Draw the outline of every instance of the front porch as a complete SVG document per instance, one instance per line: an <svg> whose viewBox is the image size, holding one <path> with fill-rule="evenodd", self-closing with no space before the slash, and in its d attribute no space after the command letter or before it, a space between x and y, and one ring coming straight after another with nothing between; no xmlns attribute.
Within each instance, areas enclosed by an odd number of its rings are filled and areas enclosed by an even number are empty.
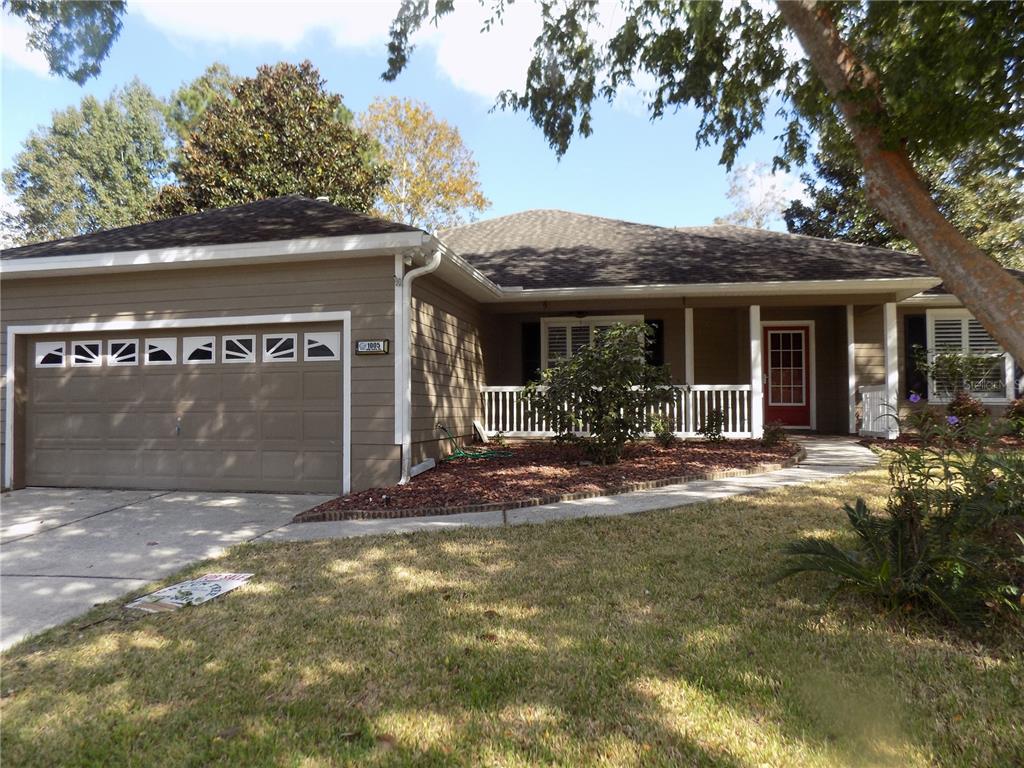
<svg viewBox="0 0 1024 768"><path fill-rule="evenodd" d="M894 418L900 375L896 304L888 301L865 304L765 304L713 305L705 301L643 305L614 301L599 315L581 307L543 307L541 311L494 314L488 319L483 348L488 385L479 388L483 432L488 436L539 437L553 434L547 425L533 413L523 397L524 385L534 374L592 339L594 330L620 320L656 324L657 335L654 362L668 364L672 379L672 398L657 411L679 438L696 437L712 412L721 412L726 438L761 438L766 423L782 423L787 427L831 434L897 435L898 426Z"/></svg>

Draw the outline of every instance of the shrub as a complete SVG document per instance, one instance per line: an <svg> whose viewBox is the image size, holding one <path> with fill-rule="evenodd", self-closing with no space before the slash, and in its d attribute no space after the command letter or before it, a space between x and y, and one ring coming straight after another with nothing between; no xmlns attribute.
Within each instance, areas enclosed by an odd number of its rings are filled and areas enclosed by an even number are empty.
<svg viewBox="0 0 1024 768"><path fill-rule="evenodd" d="M1002 612L1021 613L1024 569L1020 568L1021 540L1004 532L1024 520L1024 455L992 451L997 432L986 415L960 423L921 421L928 431L921 446L891 445L893 456L889 469L892 488L884 513L873 513L861 498L843 508L857 540L849 549L822 539L806 538L791 543L783 550L791 562L778 578L806 572L823 572L837 579L839 587L856 590L880 600L891 609L915 608L968 624L986 623ZM965 431L973 443L971 449L962 448Z"/></svg>
<svg viewBox="0 0 1024 768"><path fill-rule="evenodd" d="M947 406L947 413L956 420L953 425L966 425L977 420L988 416L988 412L982 402L965 391L959 390Z"/></svg>
<svg viewBox="0 0 1024 768"><path fill-rule="evenodd" d="M604 464L617 462L626 444L644 436L650 429L650 415L656 406L672 399L668 368L647 363L645 352L653 334L651 327L619 324L603 331L596 342L576 352L570 359L543 371L539 382L528 384L523 394L530 409L548 423L559 441L579 444L591 460Z"/></svg>
<svg viewBox="0 0 1024 768"><path fill-rule="evenodd" d="M762 442L766 447L773 447L785 444L789 439L788 434L785 432L784 427L780 422L770 422L764 426Z"/></svg>
<svg viewBox="0 0 1024 768"><path fill-rule="evenodd" d="M663 415L658 414L651 418L651 429L658 444L666 448L670 447L676 443L677 438L672 430L669 422Z"/></svg>
<svg viewBox="0 0 1024 768"><path fill-rule="evenodd" d="M723 410L716 408L709 410L706 414L703 422L697 432L707 440L711 442L721 442L725 440L723 433L725 420Z"/></svg>
<svg viewBox="0 0 1024 768"><path fill-rule="evenodd" d="M1004 415L1008 422L1010 423L1012 432L1017 435L1024 436L1024 396L1011 402L1007 408Z"/></svg>

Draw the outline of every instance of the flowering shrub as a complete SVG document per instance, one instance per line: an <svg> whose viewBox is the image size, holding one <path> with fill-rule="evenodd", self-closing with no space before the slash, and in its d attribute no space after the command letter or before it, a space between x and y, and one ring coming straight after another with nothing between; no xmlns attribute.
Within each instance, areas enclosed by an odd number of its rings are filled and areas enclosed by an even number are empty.
<svg viewBox="0 0 1024 768"><path fill-rule="evenodd" d="M988 412L982 402L965 391L960 390L953 397L947 407L948 416L947 421L950 425L955 426L968 423L974 420L988 417Z"/></svg>
<svg viewBox="0 0 1024 768"><path fill-rule="evenodd" d="M840 587L856 590L880 600L891 609L919 609L964 623L984 625L1000 615L1024 613L1024 538L1016 534L1024 530L1024 453L998 453L993 447L1002 430L986 415L962 417L952 413L942 420L912 397L909 424L920 433L921 445L892 444L889 471L892 488L884 513L871 512L862 498L844 507L849 523L857 538L854 547L845 548L820 538L806 538L790 543L784 550L790 561L780 578L798 573L823 572L837 579Z"/></svg>
<svg viewBox="0 0 1024 768"><path fill-rule="evenodd" d="M1013 432L1018 435L1024 436L1024 396L1011 402L1007 408L1004 415L1010 425Z"/></svg>

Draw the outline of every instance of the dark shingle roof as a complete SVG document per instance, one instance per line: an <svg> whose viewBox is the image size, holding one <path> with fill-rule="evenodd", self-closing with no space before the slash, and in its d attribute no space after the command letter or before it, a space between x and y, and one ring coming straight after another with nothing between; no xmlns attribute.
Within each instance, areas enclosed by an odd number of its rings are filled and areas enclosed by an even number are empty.
<svg viewBox="0 0 1024 768"><path fill-rule="evenodd" d="M302 238L377 234L420 231L413 227L390 222L300 195L289 195L246 204L52 241L3 250L0 256L3 260L47 256L59 256L212 245L264 242Z"/></svg>
<svg viewBox="0 0 1024 768"><path fill-rule="evenodd" d="M446 244L489 278L503 287L544 288L679 284L736 283L771 281L837 280L924 277L935 274L917 255L821 239L727 225L689 228L668 228L627 222L555 210L533 210L474 223L438 233Z"/></svg>

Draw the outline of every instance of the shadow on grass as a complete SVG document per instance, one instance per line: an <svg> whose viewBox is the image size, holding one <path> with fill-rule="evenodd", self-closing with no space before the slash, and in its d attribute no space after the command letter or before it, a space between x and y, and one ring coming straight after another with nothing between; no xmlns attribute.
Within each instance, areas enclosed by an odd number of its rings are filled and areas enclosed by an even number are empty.
<svg viewBox="0 0 1024 768"><path fill-rule="evenodd" d="M1013 764L1018 751L1021 660L942 638L902 632L868 612L823 603L820 582L805 579L767 587L782 542L802 532L839 530L838 504L853 494L884 493L879 472L849 480L668 513L520 528L238 548L215 568L257 572L252 584L213 603L165 616L130 616L106 609L15 649L4 660L3 753L11 765L209 765L452 765L818 765ZM116 618L79 632L73 628L108 615Z"/></svg>

